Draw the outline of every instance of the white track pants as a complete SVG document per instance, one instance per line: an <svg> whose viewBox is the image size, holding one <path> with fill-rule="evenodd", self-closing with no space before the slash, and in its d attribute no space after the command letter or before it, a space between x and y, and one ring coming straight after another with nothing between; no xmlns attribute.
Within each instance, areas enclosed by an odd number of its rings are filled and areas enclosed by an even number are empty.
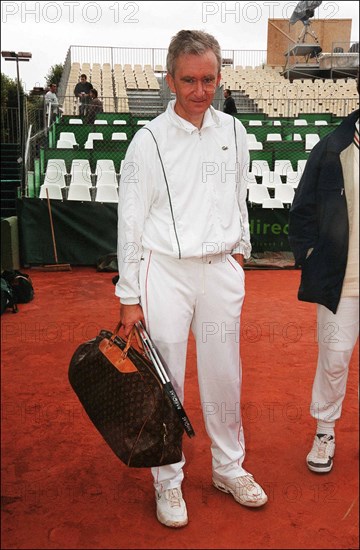
<svg viewBox="0 0 360 550"><path fill-rule="evenodd" d="M214 472L226 478L232 478L247 473L242 467L245 449L240 410L241 367L239 349L240 317L244 294L244 271L231 256L224 255L208 258L207 264L203 260L175 259L146 251L141 262L140 274L141 300L148 331L169 369L169 376L182 402L183 401L186 358L189 331L192 330L196 340L198 381L206 430L211 440L212 466ZM179 486L182 482L185 459L184 455L179 463L152 469L155 488L161 491Z"/></svg>
<svg viewBox="0 0 360 550"><path fill-rule="evenodd" d="M348 367L354 347L356 343L359 331L359 297L345 297L340 300L336 315L322 305L317 305L318 337L318 358L317 369L313 385L310 413L315 419L329 422L333 422L340 418L343 400L345 396L348 373Z"/></svg>

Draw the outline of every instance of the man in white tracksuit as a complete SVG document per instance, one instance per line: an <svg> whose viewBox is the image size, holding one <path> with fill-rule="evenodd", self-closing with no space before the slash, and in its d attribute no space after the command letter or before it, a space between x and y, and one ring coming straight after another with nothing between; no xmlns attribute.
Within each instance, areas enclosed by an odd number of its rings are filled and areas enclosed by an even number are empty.
<svg viewBox="0 0 360 550"><path fill-rule="evenodd" d="M169 375L179 396L183 401L186 354L190 328L196 338L198 379L206 429L211 441L213 484L220 490L232 494L236 501L246 506L259 507L267 501L267 496L251 475L242 466L245 455L244 438L240 412L241 367L239 352L240 317L244 294L243 258L249 258L251 249L246 201L246 185L245 176L249 159L245 129L236 119L210 107L220 81L221 55L219 44L211 35L196 31L180 31L171 41L167 61L167 83L177 99L170 102L166 111L137 132L128 149L121 176L119 204L118 253L120 277L115 290L121 301L120 318L127 336L138 319L143 321L169 369ZM170 527L181 527L188 523L187 509L181 490L185 460L184 455L179 463L152 469L155 489L158 521Z"/></svg>

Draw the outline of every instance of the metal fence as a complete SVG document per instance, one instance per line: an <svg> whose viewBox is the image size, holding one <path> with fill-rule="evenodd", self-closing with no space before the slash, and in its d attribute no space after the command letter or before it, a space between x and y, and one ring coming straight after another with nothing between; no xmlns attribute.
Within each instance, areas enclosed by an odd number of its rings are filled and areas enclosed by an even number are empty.
<svg viewBox="0 0 360 550"><path fill-rule="evenodd" d="M150 65L155 70L157 65L161 65L164 69L166 65L167 48L137 48L90 46L80 46L72 45L69 49L68 54L70 63L78 62L81 66L84 63L92 64L97 63L102 64L109 63L112 69L115 64L146 65ZM226 65L233 66L249 66L253 67L260 66L266 62L266 50L222 50L222 55Z"/></svg>

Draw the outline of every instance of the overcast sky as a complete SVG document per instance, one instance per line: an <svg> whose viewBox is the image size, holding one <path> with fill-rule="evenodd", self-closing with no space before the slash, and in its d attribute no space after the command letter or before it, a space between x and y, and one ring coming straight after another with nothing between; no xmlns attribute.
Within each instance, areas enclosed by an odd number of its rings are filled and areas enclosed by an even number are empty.
<svg viewBox="0 0 360 550"><path fill-rule="evenodd" d="M267 46L267 19L272 18L290 18L298 2L150 2L146 1L126 2L91 2L85 1L53 2L49 1L33 2L23 2L1 1L1 25L2 29L1 50L28 51L32 53L31 61L19 63L20 77L26 90L30 90L35 86L45 86L45 76L52 65L64 62L68 49L71 45L161 48L167 48L171 38L180 29L200 29L214 34L223 49L251 50L256 49L265 50ZM352 18L352 40L359 40L359 7L356 1L325 2L317 8L314 18ZM2 61L1 71L11 77L16 79L16 62Z"/></svg>

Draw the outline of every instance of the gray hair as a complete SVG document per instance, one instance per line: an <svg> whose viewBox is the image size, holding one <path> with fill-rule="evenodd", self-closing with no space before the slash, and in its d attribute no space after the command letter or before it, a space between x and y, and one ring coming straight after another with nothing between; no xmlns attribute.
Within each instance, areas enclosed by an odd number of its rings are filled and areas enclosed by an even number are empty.
<svg viewBox="0 0 360 550"><path fill-rule="evenodd" d="M173 37L170 43L167 56L167 71L170 75L174 75L176 59L183 54L190 54L201 55L210 50L215 54L218 64L218 71L220 74L222 62L221 48L217 40L211 35L202 31L188 30L181 30Z"/></svg>

